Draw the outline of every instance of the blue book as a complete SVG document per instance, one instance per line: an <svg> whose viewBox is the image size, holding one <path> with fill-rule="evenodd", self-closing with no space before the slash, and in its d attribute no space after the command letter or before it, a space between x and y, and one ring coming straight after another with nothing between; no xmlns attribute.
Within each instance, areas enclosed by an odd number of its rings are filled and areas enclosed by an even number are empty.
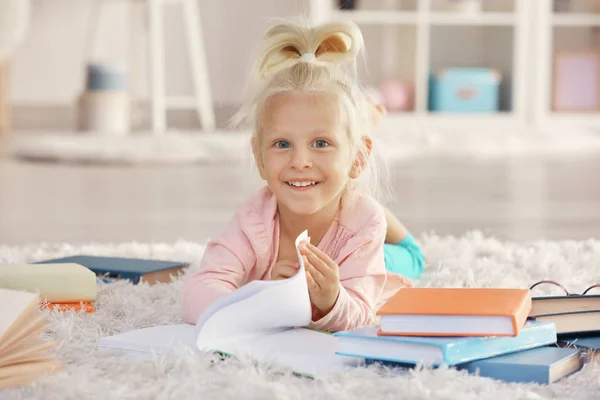
<svg viewBox="0 0 600 400"><path fill-rule="evenodd" d="M459 370L465 370L472 374L508 382L526 383L531 382L542 384L548 384L553 383L581 369L583 365L580 351L573 348L564 348L545 346L470 362L454 367ZM395 368L410 369L415 366L411 364L372 360L366 360L366 365L379 364Z"/></svg>
<svg viewBox="0 0 600 400"><path fill-rule="evenodd" d="M557 381L581 369L583 365L579 350L573 348L541 347L520 352L512 353L496 357L471 362L457 366L457 369L466 370L470 373L485 377L511 382L549 384Z"/></svg>
<svg viewBox="0 0 600 400"><path fill-rule="evenodd" d="M137 284L142 281L152 284L160 282L170 283L171 276L180 274L188 264L183 262L128 258L93 256L80 255L37 262L37 264L64 263L75 263L83 266L93 271L96 275L113 280L117 279L130 280L133 284Z"/></svg>
<svg viewBox="0 0 600 400"><path fill-rule="evenodd" d="M428 337L394 336L377 336L378 327L369 327L339 332L334 334L338 339L338 347L337 354L347 356L411 364L421 363L434 366L438 366L442 364L453 365L543 346L556 343L557 337L554 324L545 322L527 322L518 336L488 337Z"/></svg>
<svg viewBox="0 0 600 400"><path fill-rule="evenodd" d="M560 343L572 346L579 348L589 349L595 351L600 351L600 336L592 336L590 337L575 337L563 340L560 340Z"/></svg>

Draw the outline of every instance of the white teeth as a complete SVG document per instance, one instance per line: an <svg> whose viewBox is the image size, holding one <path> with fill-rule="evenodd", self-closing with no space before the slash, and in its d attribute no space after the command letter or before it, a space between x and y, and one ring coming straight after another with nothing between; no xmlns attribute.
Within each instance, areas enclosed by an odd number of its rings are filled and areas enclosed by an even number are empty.
<svg viewBox="0 0 600 400"><path fill-rule="evenodd" d="M306 181L304 182L287 182L289 185L297 187L304 187L317 184L316 183L315 181L306 182Z"/></svg>

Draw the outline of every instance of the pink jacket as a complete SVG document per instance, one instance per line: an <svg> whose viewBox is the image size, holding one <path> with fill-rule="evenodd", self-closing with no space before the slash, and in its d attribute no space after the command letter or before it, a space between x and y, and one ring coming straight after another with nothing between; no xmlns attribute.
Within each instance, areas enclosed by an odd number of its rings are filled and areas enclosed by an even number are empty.
<svg viewBox="0 0 600 400"><path fill-rule="evenodd" d="M317 247L329 255L339 266L341 288L338 300L329 314L317 321L313 321L309 326L319 330L336 331L374 324L376 309L392 294L402 286L412 286L407 278L385 272L383 245L386 234L386 223L384 211L374 200L360 193L356 201L347 206L342 207L333 223ZM201 270L191 277L186 285L183 301L183 312L188 322L194 324L205 309L220 297L253 280L269 280L271 272L276 263L279 244L279 225L276 200L268 188L264 188L255 196L238 208L234 218L223 234L209 242L201 262Z"/></svg>

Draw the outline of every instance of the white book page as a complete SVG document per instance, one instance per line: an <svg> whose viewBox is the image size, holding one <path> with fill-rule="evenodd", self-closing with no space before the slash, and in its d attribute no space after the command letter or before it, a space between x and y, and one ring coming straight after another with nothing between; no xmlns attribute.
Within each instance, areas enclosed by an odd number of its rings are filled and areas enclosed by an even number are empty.
<svg viewBox="0 0 600 400"><path fill-rule="evenodd" d="M227 342L243 340L249 337L260 336L295 327L308 325L312 317L312 313L307 284L304 263L297 247L302 240L309 240L306 230L296 238L295 244L300 267L296 275L288 279L276 281L254 281L233 292L218 302L200 317L197 326L198 331L197 342L198 348L202 350L220 350Z"/></svg>
<svg viewBox="0 0 600 400"><path fill-rule="evenodd" d="M167 354L172 353L175 348L180 347L187 347L195 350L196 336L195 326L187 324L178 324L176 325L164 325L140 329L127 332L107 337L100 338L99 343L99 348L109 348L146 353Z"/></svg>
<svg viewBox="0 0 600 400"><path fill-rule="evenodd" d="M338 348L338 339L332 335L303 328L297 328L262 336L245 341L231 341L217 350L238 357L248 357L253 360L268 363L289 369L295 372L315 376L325 376L359 366L364 363L363 359L336 355ZM117 349L127 351L128 357L136 359L148 357L154 354L176 354L178 349L187 348L197 352L195 326L186 324L150 327L101 338L98 346L100 350Z"/></svg>
<svg viewBox="0 0 600 400"><path fill-rule="evenodd" d="M222 351L240 356L244 355L261 362L272 363L276 365L288 368L297 373L318 376L324 376L356 367L364 363L363 359L336 355L338 339L332 335L325 333L303 328L297 328L266 336L262 336L253 340L226 344Z"/></svg>
<svg viewBox="0 0 600 400"><path fill-rule="evenodd" d="M38 296L34 293L22 291L0 288L0 303L3 307L0 307L0 339L7 330L21 317L23 319L22 314L26 309L31 308L33 302L37 303Z"/></svg>

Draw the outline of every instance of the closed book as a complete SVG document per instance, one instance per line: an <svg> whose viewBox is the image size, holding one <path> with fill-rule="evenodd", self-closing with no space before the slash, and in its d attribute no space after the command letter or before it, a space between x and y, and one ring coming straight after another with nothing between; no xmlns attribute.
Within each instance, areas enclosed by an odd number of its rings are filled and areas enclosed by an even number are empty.
<svg viewBox="0 0 600 400"><path fill-rule="evenodd" d="M411 364L422 363L435 366L443 364L454 365L514 352L543 346L555 343L557 338L554 324L539 322L527 322L518 336L472 337L423 337L401 336L384 336L378 335L378 327L369 327L339 332L334 334L338 339L338 354L346 356Z"/></svg>
<svg viewBox="0 0 600 400"><path fill-rule="evenodd" d="M74 311L76 312L83 311L87 313L92 313L96 311L94 302L83 302L60 303L44 303L40 304L40 310L62 311L60 312Z"/></svg>
<svg viewBox="0 0 600 400"><path fill-rule="evenodd" d="M63 303L86 301L95 301L97 294L97 284L96 275L85 266L72 262L66 262L49 265L31 264L0 265L0 288L38 293L42 302Z"/></svg>
<svg viewBox="0 0 600 400"><path fill-rule="evenodd" d="M555 324L558 336L561 337L573 336L590 335L596 333L600 335L600 310L592 310L594 311L570 312L549 314L537 315L529 318L539 321L551 322Z"/></svg>
<svg viewBox="0 0 600 400"><path fill-rule="evenodd" d="M97 275L113 279L118 279L129 280L134 284L145 282L150 284L159 283L167 283L171 281L172 277L179 275L188 264L183 262L129 258L94 256L80 255L76 256L37 262L41 264L60 263L75 263L80 264L88 268Z"/></svg>
<svg viewBox="0 0 600 400"><path fill-rule="evenodd" d="M517 382L524 383L533 382L541 384L548 384L553 383L581 369L583 365L579 350L571 348L563 348L547 346L471 362L457 366L458 369L462 369L478 375L508 382Z"/></svg>
<svg viewBox="0 0 600 400"><path fill-rule="evenodd" d="M599 310L600 310L600 295L594 295L588 294L584 295L552 296L532 297L532 305L529 316L565 313Z"/></svg>
<svg viewBox="0 0 600 400"><path fill-rule="evenodd" d="M531 298L529 289L477 288L401 288L377 311L381 318L381 326L380 335L432 336L514 336L518 335L528 316L531 306Z"/></svg>
<svg viewBox="0 0 600 400"><path fill-rule="evenodd" d="M465 370L472 374L507 382L548 384L553 383L581 369L584 363L579 350L571 348L560 348L548 346L536 348L465 363L454 367L459 370ZM379 364L385 366L395 368L410 369L415 368L413 364L400 363L374 360L365 360L367 365Z"/></svg>
<svg viewBox="0 0 600 400"><path fill-rule="evenodd" d="M575 348L588 349L596 352L600 350L600 333L598 336L582 337L573 337L568 339L560 340L558 345L574 346Z"/></svg>

